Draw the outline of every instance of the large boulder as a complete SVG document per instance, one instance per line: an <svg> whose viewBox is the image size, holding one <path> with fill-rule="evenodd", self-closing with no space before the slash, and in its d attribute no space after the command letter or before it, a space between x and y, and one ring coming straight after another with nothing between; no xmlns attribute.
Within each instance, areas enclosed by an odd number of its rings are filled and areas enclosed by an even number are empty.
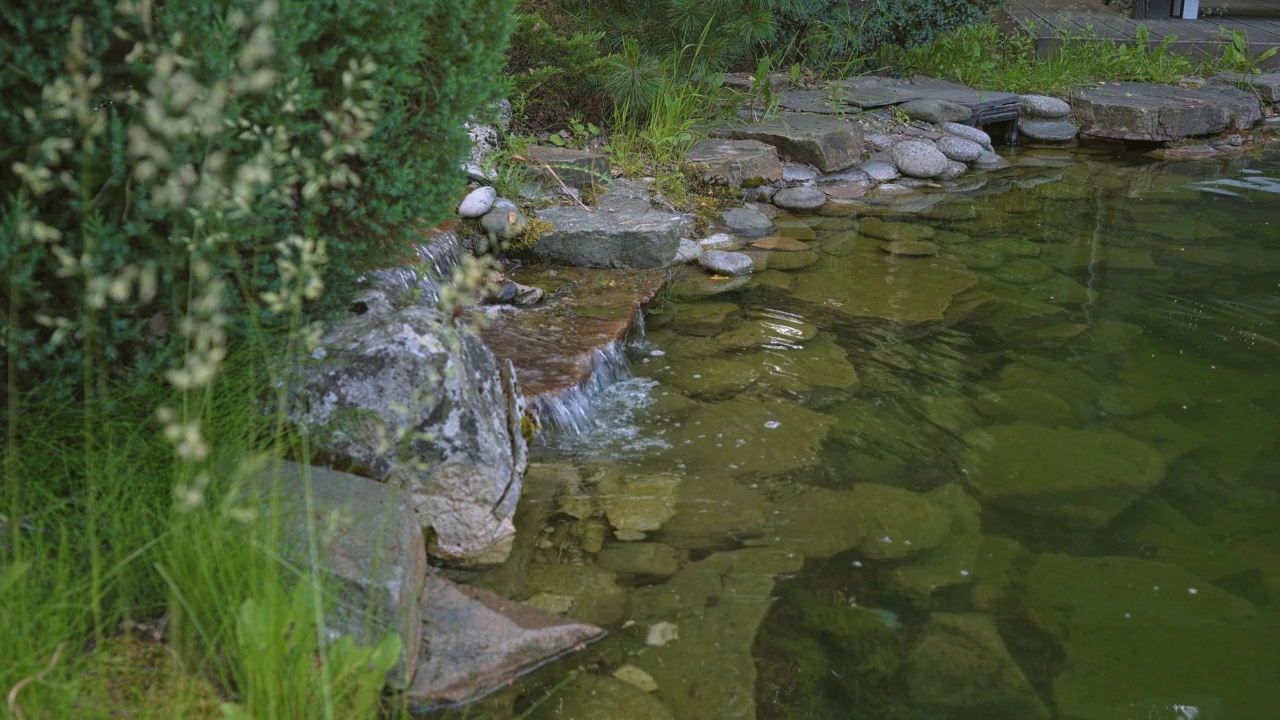
<svg viewBox="0 0 1280 720"><path fill-rule="evenodd" d="M521 431L525 403L509 363L499 364L482 340L468 332L451 329L441 312L415 306L349 318L325 335L303 372L301 400L291 411L292 418L327 456L374 478L408 490L424 528L431 529L431 554L462 564L495 564L505 559L514 535L512 519L521 491L521 480L527 461L527 446Z"/></svg>
<svg viewBox="0 0 1280 720"><path fill-rule="evenodd" d="M403 656L387 677L392 686L404 688L415 673L422 634L419 596L427 580L427 561L422 531L410 496L402 490L355 475L282 461L268 468L255 479L253 490L270 503L275 500L281 532L280 549L286 559L303 567L309 563L310 528L315 526L320 549L320 568L336 600L330 622L337 633L354 635L361 643L374 644L389 632L400 634Z"/></svg>
<svg viewBox="0 0 1280 720"><path fill-rule="evenodd" d="M1105 84L1091 84L1073 92L1072 99L1075 118L1082 135L1131 141L1171 142L1194 136L1210 135L1233 129L1248 129L1261 119L1260 103L1255 95L1226 85L1210 84L1195 90L1165 85L1129 82L1112 82Z"/></svg>
<svg viewBox="0 0 1280 720"><path fill-rule="evenodd" d="M686 156L686 162L697 164L705 181L739 187L749 180L773 182L782 178L783 169L776 147L754 140L729 140L718 138L705 138L694 145Z"/></svg>
<svg viewBox="0 0 1280 720"><path fill-rule="evenodd" d="M648 199L648 187L643 183L619 180L599 196L598 207L591 209L575 206L558 206L539 211L538 219L551 223L554 228L539 237L533 248L536 254L564 264L587 267L635 268L659 268L674 264L681 237L689 237L693 222L689 216L673 211L652 209Z"/></svg>
<svg viewBox="0 0 1280 720"><path fill-rule="evenodd" d="M855 165L860 159L862 148L861 127L837 117L808 114L791 114L762 123L742 125L716 131L714 135L741 140L756 140L776 147L779 153L795 162L812 165L824 173L835 172Z"/></svg>

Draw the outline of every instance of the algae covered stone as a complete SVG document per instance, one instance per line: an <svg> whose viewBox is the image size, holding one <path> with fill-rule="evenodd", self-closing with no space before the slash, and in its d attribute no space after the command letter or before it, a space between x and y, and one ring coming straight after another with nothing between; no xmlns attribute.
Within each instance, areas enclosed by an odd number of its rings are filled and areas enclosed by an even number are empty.
<svg viewBox="0 0 1280 720"><path fill-rule="evenodd" d="M633 684L622 679L583 674L575 678L564 687L559 689L549 701L541 704L529 717L533 720L674 720L672 713L655 697Z"/></svg>
<svg viewBox="0 0 1280 720"><path fill-rule="evenodd" d="M793 297L857 318L872 318L915 323L941 320L954 296L976 284L978 279L959 261L950 257L906 258L887 254L877 248L857 249L846 257L825 256L814 264L809 272L799 275Z"/></svg>
<svg viewBox="0 0 1280 720"><path fill-rule="evenodd" d="M681 426L672 428L666 433L666 440L673 445L671 453L697 471L754 473L768 475L818 465L821 446L829 428L836 423L834 418L811 410L796 402L779 398L758 398L736 397L726 401L706 404L695 410Z"/></svg>
<svg viewBox="0 0 1280 720"><path fill-rule="evenodd" d="M1015 512L1093 526L1103 525L1158 483L1165 474L1164 460L1154 449L1121 433L1091 430L1053 429L1027 422L1021 421L974 431L964 437L969 448L963 461L963 468L968 483L982 501Z"/></svg>

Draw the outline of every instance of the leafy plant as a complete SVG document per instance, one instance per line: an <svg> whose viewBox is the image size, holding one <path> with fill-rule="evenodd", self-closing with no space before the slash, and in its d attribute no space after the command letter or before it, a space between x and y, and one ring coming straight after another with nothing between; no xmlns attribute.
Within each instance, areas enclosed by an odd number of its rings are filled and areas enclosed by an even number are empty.
<svg viewBox="0 0 1280 720"><path fill-rule="evenodd" d="M1255 55L1251 50L1247 33L1239 28L1232 28L1230 34L1230 42L1224 45L1221 61L1227 69L1237 72L1251 74L1261 73L1261 64L1275 56L1280 47L1272 47ZM1227 38L1227 28L1221 27L1220 36Z"/></svg>

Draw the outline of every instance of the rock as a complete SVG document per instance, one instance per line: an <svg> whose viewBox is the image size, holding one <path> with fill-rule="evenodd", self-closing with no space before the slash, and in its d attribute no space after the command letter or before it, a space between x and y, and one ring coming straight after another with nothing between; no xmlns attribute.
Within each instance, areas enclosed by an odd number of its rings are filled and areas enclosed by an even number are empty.
<svg viewBox="0 0 1280 720"><path fill-rule="evenodd" d="M514 534L512 521L527 460L527 446L521 430L525 404L510 363L499 363L481 339L463 331L455 343L446 341L447 321L436 310L414 305L388 315L353 317L340 324L324 337L304 372L302 396L307 402L291 410L291 419L308 432L316 446L335 458L365 469L374 479L396 483L410 493L423 526L434 531L430 552L443 559L464 564L500 563L509 551Z"/></svg>
<svg viewBox="0 0 1280 720"><path fill-rule="evenodd" d="M509 683L521 674L533 670L602 636L605 632L598 627L574 622L479 589L459 585L433 574L421 596L422 633L424 638L418 670L406 694L409 705L422 709L442 704L463 703Z"/></svg>
<svg viewBox="0 0 1280 720"><path fill-rule="evenodd" d="M673 623L667 622L659 622L650 626L647 631L645 641L646 645L652 647L664 647L675 641L679 640L679 633L678 626Z"/></svg>
<svg viewBox="0 0 1280 720"><path fill-rule="evenodd" d="M736 251L742 249L744 243L732 235L725 233L721 233L712 235L697 241L703 252L714 250L729 251Z"/></svg>
<svg viewBox="0 0 1280 720"><path fill-rule="evenodd" d="M750 274L753 270L752 258L744 253L713 250L703 253L698 259L699 264L704 268L715 274L730 277Z"/></svg>
<svg viewBox="0 0 1280 720"><path fill-rule="evenodd" d="M1031 118L1040 119L1057 119L1066 117L1071 114L1071 107L1067 102L1057 98L1039 95L1021 95L1020 100L1020 113Z"/></svg>
<svg viewBox="0 0 1280 720"><path fill-rule="evenodd" d="M751 243L752 248L764 250L774 250L784 252L805 252L813 249L811 244L795 238L781 235L761 239Z"/></svg>
<svg viewBox="0 0 1280 720"><path fill-rule="evenodd" d="M946 169L936 177L936 179L948 181L956 179L968 171L968 166L962 162L952 160L947 163Z"/></svg>
<svg viewBox="0 0 1280 720"><path fill-rule="evenodd" d="M955 715L1048 720L1051 715L1007 649L991 616L977 613L932 613L922 635L911 651L906 670L907 688L913 703L932 709L941 718Z"/></svg>
<svg viewBox="0 0 1280 720"><path fill-rule="evenodd" d="M976 284L978 279L959 261L945 256L930 258L903 258L888 255L875 247L855 249L849 256L820 258L806 273L799 274L792 294L796 298L822 307L829 311L856 318L876 318L905 322L941 321L953 297Z"/></svg>
<svg viewBox="0 0 1280 720"><path fill-rule="evenodd" d="M936 147L950 160L967 163L977 160L985 151L982 145L960 137L945 136L936 142Z"/></svg>
<svg viewBox="0 0 1280 720"><path fill-rule="evenodd" d="M527 219L515 204L508 200L499 199L494 202L489 211L480 218L481 225L488 234L497 239L509 241L515 239L525 232L528 226Z"/></svg>
<svg viewBox="0 0 1280 720"><path fill-rule="evenodd" d="M1263 100L1273 105L1280 103L1280 73L1274 72L1256 74L1235 72L1222 72L1213 76L1213 80L1220 80L1236 86L1243 90L1254 93Z"/></svg>
<svg viewBox="0 0 1280 720"><path fill-rule="evenodd" d="M687 154L686 161L697 165L704 181L736 187L750 181L757 183L775 181L783 178L783 168L776 147L756 140L728 140L720 138L705 138L694 145Z"/></svg>
<svg viewBox="0 0 1280 720"><path fill-rule="evenodd" d="M667 577L675 574L679 568L679 561L675 549L662 543L642 542L625 542L608 544L597 553L596 560L600 567L619 573Z"/></svg>
<svg viewBox="0 0 1280 720"><path fill-rule="evenodd" d="M479 171L486 158L501 145L501 136L510 126L512 112L510 102L504 99L487 105L484 113L495 121L491 124L485 124L473 117L463 124L470 138L471 146L468 163L468 174L473 169ZM482 172L478 172L483 181L487 182Z"/></svg>
<svg viewBox="0 0 1280 720"><path fill-rule="evenodd" d="M655 693L678 719L755 717L756 667L752 652L753 644L773 600L776 575L798 572L804 560L796 554L763 548L748 548L711 554L698 562L690 563L665 584L638 589L633 595L632 607L637 621L644 623L663 622L679 617L679 640L636 654L630 661L651 675L659 687Z"/></svg>
<svg viewBox="0 0 1280 720"><path fill-rule="evenodd" d="M938 247L933 243L925 241L899 240L879 244L880 249L890 254L911 257L933 256L938 254Z"/></svg>
<svg viewBox="0 0 1280 720"><path fill-rule="evenodd" d="M772 199L773 204L781 208L795 212L813 212L826 203L826 196L821 189L811 186L800 186L802 187L786 188L775 193Z"/></svg>
<svg viewBox="0 0 1280 720"><path fill-rule="evenodd" d="M893 163L882 161L874 161L865 164L860 168L873 180L879 183L892 182L902 176L898 169Z"/></svg>
<svg viewBox="0 0 1280 720"><path fill-rule="evenodd" d="M967 121L972 117L972 111L966 106L945 100L928 98L921 98L901 104L897 107L913 120L920 120L931 123L938 124L951 122L960 123Z"/></svg>
<svg viewBox="0 0 1280 720"><path fill-rule="evenodd" d="M611 167L607 155L596 152L563 147L534 145L529 147L527 151L529 158L544 181L556 186L561 182L570 187L577 188L593 185L608 185L611 180Z"/></svg>
<svg viewBox="0 0 1280 720"><path fill-rule="evenodd" d="M497 197L497 191L491 187L480 187L467 195L459 206L458 213L462 218L476 218L480 217L489 211Z"/></svg>
<svg viewBox="0 0 1280 720"><path fill-rule="evenodd" d="M1159 454L1148 446L1119 433L1091 430L1053 429L1020 421L974 431L964 436L969 449L963 462L967 480L985 506L989 504L1008 510L1093 527L1104 525L1164 478L1165 464Z"/></svg>
<svg viewBox="0 0 1280 720"><path fill-rule="evenodd" d="M683 264L696 262L703 252L703 247L696 241L686 238L682 238L679 243L675 260L676 264Z"/></svg>
<svg viewBox="0 0 1280 720"><path fill-rule="evenodd" d="M939 129L945 133L977 144L984 148L989 149L992 145L992 141L989 135L984 131L979 128L953 122L945 122L939 124Z"/></svg>
<svg viewBox="0 0 1280 720"><path fill-rule="evenodd" d="M731 302L703 301L704 302L689 303L680 307L670 324L670 329L679 333L698 336L710 336L721 332L727 323L737 320L741 313L739 306Z"/></svg>
<svg viewBox="0 0 1280 720"><path fill-rule="evenodd" d="M977 169L987 171L992 171L1005 169L1012 166L1012 163L994 152L984 152L978 159L973 162L972 166Z"/></svg>
<svg viewBox="0 0 1280 720"><path fill-rule="evenodd" d="M626 541L643 539L647 533L659 530L675 513L676 495L681 482L678 476L668 474L634 475L608 474L600 483L598 500L618 539Z"/></svg>
<svg viewBox="0 0 1280 720"><path fill-rule="evenodd" d="M874 183L868 177L867 181L825 185L821 189L828 199L838 201L845 201L854 200L864 197ZM825 204L817 211L821 214L829 214L824 209L829 206Z"/></svg>
<svg viewBox="0 0 1280 720"><path fill-rule="evenodd" d="M808 183L816 181L819 177L819 173L815 167L794 163L785 163L783 166L783 173L782 177L783 181L790 183Z"/></svg>
<svg viewBox="0 0 1280 720"><path fill-rule="evenodd" d="M530 720L674 720L672 713L655 697L627 682L613 678L581 673L529 714Z"/></svg>
<svg viewBox="0 0 1280 720"><path fill-rule="evenodd" d="M1074 426L1079 423L1079 418L1074 408L1064 400L1048 392L1030 388L1016 388L993 391L974 399L973 407L985 415L999 421L1007 422L1019 420L1041 424L1047 427Z"/></svg>
<svg viewBox="0 0 1280 720"><path fill-rule="evenodd" d="M796 402L779 398L746 398L739 394L725 401L705 403L693 411L685 422L668 430L667 439L673 446L671 455L685 462L693 472L733 472L765 476L818 465L821 445L835 419L807 408ZM750 385L755 378L744 369L736 377Z"/></svg>
<svg viewBox="0 0 1280 720"><path fill-rule="evenodd" d="M1040 120L1020 120L1018 125L1020 136L1024 139L1042 143L1066 143L1074 141L1079 131L1077 126L1068 121Z"/></svg>
<svg viewBox="0 0 1280 720"><path fill-rule="evenodd" d="M903 175L915 178L933 178L945 171L947 166L947 158L934 143L920 140L908 140L897 144L890 151L894 164Z"/></svg>
<svg viewBox="0 0 1280 720"><path fill-rule="evenodd" d="M651 675L639 668L633 665L625 665L616 669L612 674L613 677L636 687L645 692L653 692L658 689L658 685Z"/></svg>
<svg viewBox="0 0 1280 720"><path fill-rule="evenodd" d="M721 220L728 229L734 233L749 238L766 236L774 232L775 228L773 221L758 212L744 208L733 208L721 213Z"/></svg>
<svg viewBox="0 0 1280 720"><path fill-rule="evenodd" d="M870 529L858 548L865 557L878 560L899 559L938 547L952 534L953 520L951 510L935 502L929 496L890 486L862 481L850 491L852 507L859 508L858 519L862 526Z"/></svg>
<svg viewBox="0 0 1280 720"><path fill-rule="evenodd" d="M756 140L775 146L779 153L791 161L814 166L823 173L835 172L850 167L858 162L862 149L861 127L841 118L810 114L790 114L764 123L749 124L718 130L713 135L742 140Z"/></svg>
<svg viewBox="0 0 1280 720"><path fill-rule="evenodd" d="M537 254L569 265L588 267L632 268L656 268L669 266L675 259L680 239L689 235L693 223L689 216L674 212L651 209L648 200L648 189L643 183L619 180L599 200L597 209L589 210L576 206L558 206L539 211L539 219L552 223L553 229L539 237L532 250Z"/></svg>
<svg viewBox="0 0 1280 720"><path fill-rule="evenodd" d="M595 625L608 626L619 624L626 614L627 595L616 583L616 574L590 565L548 564L532 564L526 582L526 593L530 595L544 594L573 597L574 601L568 615L577 620Z"/></svg>
<svg viewBox="0 0 1280 720"><path fill-rule="evenodd" d="M885 221L879 218L869 217L861 220L858 227L859 231L865 235L887 241L922 241L932 239L936 232L933 227L923 224Z"/></svg>
<svg viewBox="0 0 1280 720"><path fill-rule="evenodd" d="M1131 717L1140 703L1166 697L1163 715L1176 717L1171 705L1204 705L1198 698L1215 697L1231 711L1223 716L1269 717L1275 677L1265 659L1275 657L1276 630L1270 622L1258 622L1253 605L1176 566L1127 557L1075 558L1056 553L1041 554L1023 580L1022 604L1032 624L1062 645L1067 668L1053 680L1053 695L1059 716L1089 720ZM1141 707L1139 716L1157 716Z"/></svg>
<svg viewBox="0 0 1280 720"><path fill-rule="evenodd" d="M279 501L280 549L285 558L301 567L309 564L308 511L312 513L320 544L320 569L330 583L325 586L341 598L328 619L337 634L351 634L362 644L373 645L389 632L401 635L402 657L389 673L388 682L397 689L407 687L417 668L422 629L418 598L427 582L427 561L422 531L411 498L404 491L362 477L318 467L305 468L289 461L279 461L255 478L252 487L266 502ZM306 505L308 481L311 506Z"/></svg>
<svg viewBox="0 0 1280 720"><path fill-rule="evenodd" d="M1074 91L1071 99L1081 135L1132 141L1171 142L1194 136L1217 134L1230 129L1249 129L1261 119L1260 102L1253 94L1226 85L1210 84L1194 90L1164 85L1128 82L1110 82L1104 85L1092 84Z"/></svg>

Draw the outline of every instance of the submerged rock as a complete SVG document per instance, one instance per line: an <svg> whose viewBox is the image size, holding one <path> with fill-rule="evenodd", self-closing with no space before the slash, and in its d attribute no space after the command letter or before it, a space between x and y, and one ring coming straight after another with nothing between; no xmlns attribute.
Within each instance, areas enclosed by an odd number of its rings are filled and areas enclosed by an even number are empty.
<svg viewBox="0 0 1280 720"><path fill-rule="evenodd" d="M874 318L916 323L942 320L953 297L976 284L978 279L959 261L949 257L909 258L891 255L873 247L857 250L844 257L825 256L815 263L810 271L799 276L793 294L797 298L851 317Z"/></svg>
<svg viewBox="0 0 1280 720"><path fill-rule="evenodd" d="M911 651L906 670L906 680L912 702L941 712L943 718L958 713L995 718L1018 718L1022 720L1048 720L1051 715L1006 647L991 616L977 613L934 613L930 617L921 637Z"/></svg>
<svg viewBox="0 0 1280 720"><path fill-rule="evenodd" d="M1165 464L1159 454L1148 446L1119 433L1088 430L1052 429L1022 421L971 432L964 437L969 449L963 463L967 481L982 501L1016 513L1045 517L1091 526L1104 525L1164 478Z"/></svg>
<svg viewBox="0 0 1280 720"><path fill-rule="evenodd" d="M581 674L571 680L543 703L528 716L532 720L674 720L672 713L658 699L632 684L616 678L585 674Z"/></svg>
<svg viewBox="0 0 1280 720"><path fill-rule="evenodd" d="M595 625L609 626L619 624L626 614L627 594L616 584L616 574L590 565L578 565L560 564L555 565L535 564L530 567L526 585L526 594L531 595L566 596L574 599L567 614L572 618Z"/></svg>

